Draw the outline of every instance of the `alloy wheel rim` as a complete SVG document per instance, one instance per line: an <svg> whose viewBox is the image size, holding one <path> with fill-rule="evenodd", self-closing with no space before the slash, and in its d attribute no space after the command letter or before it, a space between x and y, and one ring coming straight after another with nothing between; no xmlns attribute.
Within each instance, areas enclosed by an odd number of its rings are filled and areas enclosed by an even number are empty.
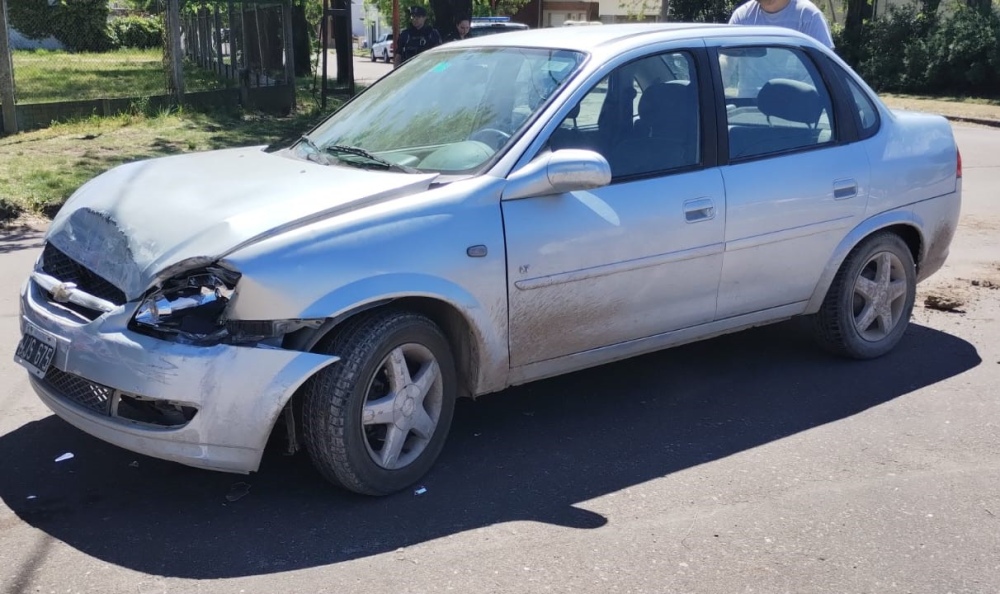
<svg viewBox="0 0 1000 594"><path fill-rule="evenodd" d="M907 298L908 288L906 271L900 258L891 252L878 252L870 257L862 268L854 282L851 307L853 322L858 333L865 341L878 342L888 337L900 322Z"/></svg>
<svg viewBox="0 0 1000 594"><path fill-rule="evenodd" d="M441 414L444 393L440 367L432 352L422 344L408 343L393 348L380 363L368 384L361 412L361 420L366 449L372 461L383 469L398 470L412 464L426 449L437 430Z"/></svg>

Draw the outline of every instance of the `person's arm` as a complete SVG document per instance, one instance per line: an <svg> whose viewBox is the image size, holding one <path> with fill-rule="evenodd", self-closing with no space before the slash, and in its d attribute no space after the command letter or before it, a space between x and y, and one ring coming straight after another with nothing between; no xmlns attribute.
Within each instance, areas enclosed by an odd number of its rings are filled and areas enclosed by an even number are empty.
<svg viewBox="0 0 1000 594"><path fill-rule="evenodd" d="M399 66L403 61L405 59L403 55L403 49L409 41L409 32L407 28L400 31L398 39L394 41L394 46L393 58L394 66Z"/></svg>

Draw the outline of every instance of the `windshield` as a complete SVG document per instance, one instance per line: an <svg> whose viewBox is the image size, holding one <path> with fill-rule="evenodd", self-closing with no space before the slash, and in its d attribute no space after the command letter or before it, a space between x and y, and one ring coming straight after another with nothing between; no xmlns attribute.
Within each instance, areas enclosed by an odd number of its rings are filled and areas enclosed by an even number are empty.
<svg viewBox="0 0 1000 594"><path fill-rule="evenodd" d="M557 89L577 70L584 59L584 54L570 51L506 47L468 48L420 54L380 81L337 112L307 136L311 143L300 142L296 149L307 157L320 151L325 162L402 171L439 172L449 174L473 173L502 151Z"/></svg>

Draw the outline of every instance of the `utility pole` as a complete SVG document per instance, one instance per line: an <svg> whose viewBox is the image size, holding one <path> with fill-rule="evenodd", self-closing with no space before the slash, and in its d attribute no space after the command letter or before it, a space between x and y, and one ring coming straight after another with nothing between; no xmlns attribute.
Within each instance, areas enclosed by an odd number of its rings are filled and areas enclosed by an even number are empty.
<svg viewBox="0 0 1000 594"><path fill-rule="evenodd" d="M0 103L2 101L3 131L8 134L12 134L18 132L15 103L14 74L12 60L12 55L9 44L8 29L7 6L6 0L0 0Z"/></svg>

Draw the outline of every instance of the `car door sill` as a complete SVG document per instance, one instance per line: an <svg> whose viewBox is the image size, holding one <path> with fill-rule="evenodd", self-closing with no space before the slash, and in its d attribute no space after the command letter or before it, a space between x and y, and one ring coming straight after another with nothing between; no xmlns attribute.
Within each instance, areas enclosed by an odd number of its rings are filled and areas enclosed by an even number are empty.
<svg viewBox="0 0 1000 594"><path fill-rule="evenodd" d="M803 301L795 303L719 320L691 327L684 328L630 341L515 367L510 370L510 385L517 385L537 380L629 358L639 355L706 339L758 326L766 325L786 320L803 312L808 302Z"/></svg>

